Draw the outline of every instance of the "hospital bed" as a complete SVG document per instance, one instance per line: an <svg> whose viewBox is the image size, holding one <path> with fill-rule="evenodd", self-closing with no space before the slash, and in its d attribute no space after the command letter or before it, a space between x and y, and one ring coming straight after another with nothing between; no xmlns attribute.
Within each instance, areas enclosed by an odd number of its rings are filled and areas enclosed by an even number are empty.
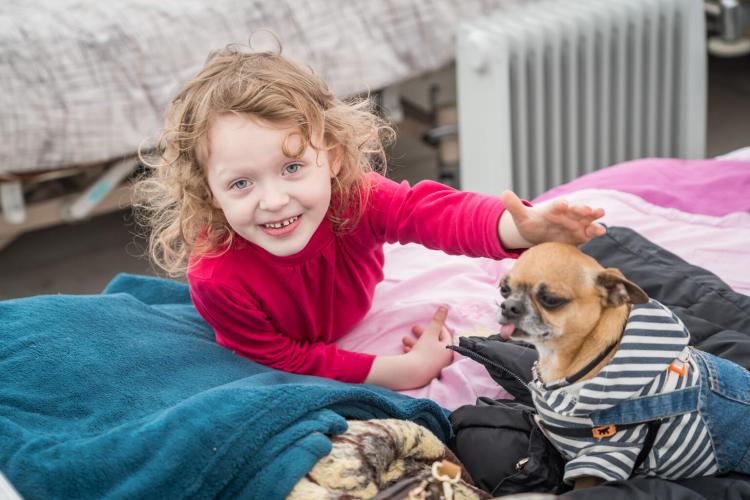
<svg viewBox="0 0 750 500"><path fill-rule="evenodd" d="M501 5L519 0L432 0L400 0L377 2L362 0L296 0L242 2L237 0L183 1L116 0L102 3L91 0L6 0L0 15L0 130L4 145L0 150L0 248L22 232L65 221L73 221L129 204L128 188L122 184L138 167L138 148L149 148L157 135L165 107L180 85L197 72L211 51L231 43L248 43L251 34L268 28L281 38L284 53L309 65L325 79L337 96L344 97L395 88L399 83L444 66L453 59L455 29L460 21L484 15Z"/></svg>

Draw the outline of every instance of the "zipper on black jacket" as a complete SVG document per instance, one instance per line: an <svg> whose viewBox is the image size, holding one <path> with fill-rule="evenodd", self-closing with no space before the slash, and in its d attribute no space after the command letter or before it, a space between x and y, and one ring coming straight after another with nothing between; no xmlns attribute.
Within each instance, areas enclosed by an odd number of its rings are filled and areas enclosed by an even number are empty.
<svg viewBox="0 0 750 500"><path fill-rule="evenodd" d="M492 360L465 347L451 345L446 347L451 349L465 356L486 366L490 366L508 374L517 380L531 394L531 391L528 387L528 383L516 374L504 366Z"/></svg>

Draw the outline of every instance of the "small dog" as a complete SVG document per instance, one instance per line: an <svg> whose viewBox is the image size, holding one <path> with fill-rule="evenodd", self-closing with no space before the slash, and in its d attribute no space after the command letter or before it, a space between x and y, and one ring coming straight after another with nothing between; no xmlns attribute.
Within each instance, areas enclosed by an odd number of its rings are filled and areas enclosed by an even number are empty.
<svg viewBox="0 0 750 500"><path fill-rule="evenodd" d="M750 473L750 373L738 365L688 346L689 333L680 319L614 268L606 268L574 246L558 243L543 243L524 252L499 287L504 300L497 315L502 337L534 344L539 355L529 387L538 413L537 420L545 434L566 458L565 481L579 487L593 486L603 481L626 479L636 474L673 478L693 477L732 471Z"/></svg>

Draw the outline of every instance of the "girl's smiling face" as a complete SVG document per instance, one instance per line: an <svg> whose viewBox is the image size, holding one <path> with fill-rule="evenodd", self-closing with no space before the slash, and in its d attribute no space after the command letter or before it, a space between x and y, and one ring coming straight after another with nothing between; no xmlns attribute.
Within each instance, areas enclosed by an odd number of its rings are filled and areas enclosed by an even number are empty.
<svg viewBox="0 0 750 500"><path fill-rule="evenodd" d="M287 157L284 153L285 142L287 151L296 152L302 146L298 129L291 127L277 126L257 120L249 116L226 113L214 119L208 133L208 156L205 163L208 181L216 205L222 210L229 225L238 235L277 256L289 256L297 253L305 247L325 217L331 202L331 180L338 172L338 167L330 165L327 150L319 151L308 145L298 158Z"/></svg>

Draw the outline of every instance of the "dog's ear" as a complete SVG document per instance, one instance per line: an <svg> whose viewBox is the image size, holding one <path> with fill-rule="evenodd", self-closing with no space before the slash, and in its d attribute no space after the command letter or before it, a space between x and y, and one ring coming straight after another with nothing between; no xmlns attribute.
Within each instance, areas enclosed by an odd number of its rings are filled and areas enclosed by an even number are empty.
<svg viewBox="0 0 750 500"><path fill-rule="evenodd" d="M608 268L597 275L597 284L601 286L606 290L607 305L615 307L628 303L635 304L642 304L646 303L650 300L647 295L639 286L625 278L621 271L615 268Z"/></svg>

